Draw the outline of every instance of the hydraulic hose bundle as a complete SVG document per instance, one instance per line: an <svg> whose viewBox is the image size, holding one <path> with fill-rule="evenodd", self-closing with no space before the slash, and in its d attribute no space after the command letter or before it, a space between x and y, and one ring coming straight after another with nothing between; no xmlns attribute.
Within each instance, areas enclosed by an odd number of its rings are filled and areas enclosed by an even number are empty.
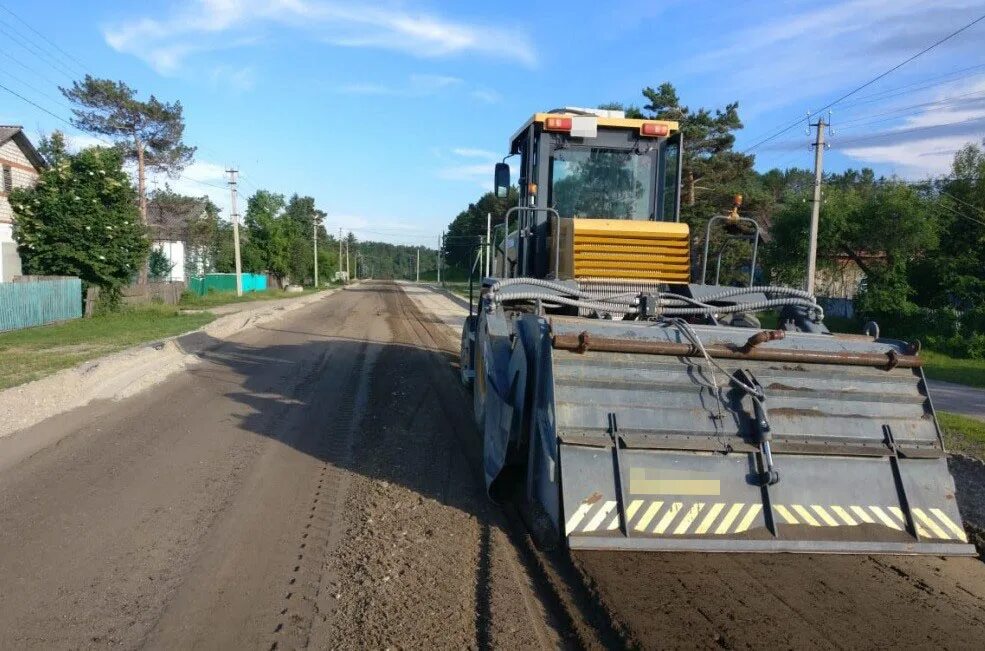
<svg viewBox="0 0 985 651"><path fill-rule="evenodd" d="M655 304L648 314L653 317L715 316L736 313L746 313L791 306L805 308L813 320L818 322L823 319L823 310L812 295L802 290L779 286L760 286L728 288L699 300L667 292L658 292L651 294ZM490 300L493 305L529 301L540 301L548 304L572 306L597 312L623 315L640 313L640 294L631 292L598 296L564 283L542 279L526 278L500 279L490 287ZM764 294L767 300L740 301L730 305L712 305L713 302L734 298L750 294ZM526 286L521 289L508 289L516 285ZM531 288L543 288L548 291L539 291Z"/></svg>

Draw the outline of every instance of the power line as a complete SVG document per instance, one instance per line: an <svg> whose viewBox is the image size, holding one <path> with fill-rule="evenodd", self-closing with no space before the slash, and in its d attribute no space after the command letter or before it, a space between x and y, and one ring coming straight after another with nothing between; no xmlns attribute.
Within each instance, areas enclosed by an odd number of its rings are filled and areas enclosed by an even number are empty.
<svg viewBox="0 0 985 651"><path fill-rule="evenodd" d="M982 221L964 214L960 212L954 208L945 204L939 203L935 204L942 208L948 211L953 215L973 222L981 225L985 227L985 221ZM945 193L941 193L947 196L952 196ZM953 195L951 198L954 199Z"/></svg>
<svg viewBox="0 0 985 651"><path fill-rule="evenodd" d="M58 99L33 85L25 81L17 76L13 75L7 71L3 71L3 73L18 83L32 90L40 95L45 97L57 104L72 111L72 108Z"/></svg>
<svg viewBox="0 0 985 651"><path fill-rule="evenodd" d="M890 74L970 28L985 19L985 14L982 15L894 66L866 82L845 93L835 100L807 115L808 120L813 117L832 107L863 89L872 85ZM745 154L774 139L794 128L802 122L801 117L772 135L759 141L741 152Z"/></svg>
<svg viewBox="0 0 985 651"><path fill-rule="evenodd" d="M0 3L0 9L14 17L18 21L24 25L32 32L40 38L60 52L65 58L79 66L81 71L85 72L85 68L89 67L85 65L75 57L67 52L55 43L46 37L40 32L33 27L26 21L14 12L4 5Z"/></svg>
<svg viewBox="0 0 985 651"><path fill-rule="evenodd" d="M2 84L0 84L0 89L5 90L15 96L33 106L70 126L74 126L69 121L56 114L31 100L16 92Z"/></svg>
<svg viewBox="0 0 985 651"><path fill-rule="evenodd" d="M985 64L978 64L946 73L942 75L928 77L921 80L868 95L862 96L850 102L844 103L842 107L852 107L864 104L875 103L901 95L909 94L915 91L923 90L948 83L952 83L968 77L976 76L974 71L968 74L958 75L960 73L985 69ZM959 76L943 81L937 81L933 83L924 83L929 80L942 79L953 75Z"/></svg>
<svg viewBox="0 0 985 651"><path fill-rule="evenodd" d="M15 32L11 32L3 28L10 24L0 20L0 31L12 39L25 50L40 58L38 60L44 63L53 69L64 75L69 79L74 79L75 74L62 65L58 60L53 58L43 50Z"/></svg>
<svg viewBox="0 0 985 651"><path fill-rule="evenodd" d="M839 121L839 128L845 128L844 125L853 124L872 118L889 115L902 112L916 108L947 108L958 100L973 96L981 96L985 95L985 91L981 90L976 90L956 95L950 96L927 102L923 102L904 106L888 111L866 115L843 121ZM891 119L896 119L919 113L922 111L916 111L911 113L904 113Z"/></svg>

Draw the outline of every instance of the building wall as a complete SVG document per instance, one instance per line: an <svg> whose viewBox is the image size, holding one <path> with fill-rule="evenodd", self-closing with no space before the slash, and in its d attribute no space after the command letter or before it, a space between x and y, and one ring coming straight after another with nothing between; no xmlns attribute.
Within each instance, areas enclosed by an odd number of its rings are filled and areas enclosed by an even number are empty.
<svg viewBox="0 0 985 651"><path fill-rule="evenodd" d="M0 223L0 282L10 282L14 277L22 274L21 262L17 250L17 246L12 237L12 225L8 223Z"/></svg>
<svg viewBox="0 0 985 651"><path fill-rule="evenodd" d="M155 241L152 246L156 250L162 251L171 263L173 265L169 277L162 279L173 282L186 282L185 265L185 246L184 242L178 241Z"/></svg>
<svg viewBox="0 0 985 651"><path fill-rule="evenodd" d="M12 235L13 212L4 185L4 174L8 167L13 187L32 187L38 178L38 173L13 138L0 146L0 282L8 282L15 276L21 274L21 264Z"/></svg>

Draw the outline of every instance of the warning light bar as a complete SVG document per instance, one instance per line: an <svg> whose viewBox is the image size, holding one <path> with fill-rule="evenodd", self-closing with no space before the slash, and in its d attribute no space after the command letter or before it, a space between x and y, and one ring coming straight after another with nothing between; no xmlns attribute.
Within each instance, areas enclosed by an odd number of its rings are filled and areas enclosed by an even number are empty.
<svg viewBox="0 0 985 651"><path fill-rule="evenodd" d="M661 123L646 122L641 125L640 130L640 136L657 137L666 137L669 133L669 125Z"/></svg>
<svg viewBox="0 0 985 651"><path fill-rule="evenodd" d="M544 131L559 131L570 132L572 128L572 117L547 117L544 122Z"/></svg>

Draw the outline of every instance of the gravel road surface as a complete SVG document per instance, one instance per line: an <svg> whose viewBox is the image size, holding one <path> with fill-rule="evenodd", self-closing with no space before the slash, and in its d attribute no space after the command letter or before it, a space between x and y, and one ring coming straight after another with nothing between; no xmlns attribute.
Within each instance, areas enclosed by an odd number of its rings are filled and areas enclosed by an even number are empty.
<svg viewBox="0 0 985 651"><path fill-rule="evenodd" d="M352 288L202 350L202 363L142 394L114 403L95 403L0 441L0 648L150 647L155 648L537 648L618 646L669 647L979 647L985 635L985 565L976 559L646 554L543 555L531 549L510 513L488 503L479 478L479 439L452 365L457 357L457 336L444 320L426 314L395 284L375 283Z"/></svg>
<svg viewBox="0 0 985 651"><path fill-rule="evenodd" d="M445 355L435 352L418 320L405 314L409 302L394 285L357 287L291 313L202 353L203 364L144 393L121 402L90 405L0 441L0 456L28 455L0 472L0 648L157 647L249 648L520 647L557 646L560 637L456 439L470 422L435 384L452 378ZM31 439L52 443L27 454Z"/></svg>

